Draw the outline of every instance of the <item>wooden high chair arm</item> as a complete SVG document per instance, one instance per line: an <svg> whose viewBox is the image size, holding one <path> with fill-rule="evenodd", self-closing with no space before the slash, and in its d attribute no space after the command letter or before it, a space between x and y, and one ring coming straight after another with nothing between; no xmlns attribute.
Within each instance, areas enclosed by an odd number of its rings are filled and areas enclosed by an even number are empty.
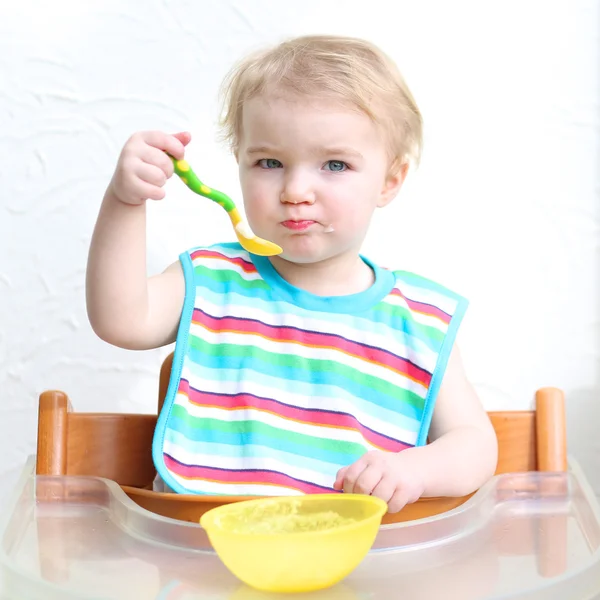
<svg viewBox="0 0 600 600"><path fill-rule="evenodd" d="M72 407L66 394L60 391L51 390L41 393L39 401L37 450L36 473L40 475L65 475L67 471L67 450L68 412L72 412Z"/></svg>
<svg viewBox="0 0 600 600"><path fill-rule="evenodd" d="M536 393L536 409L535 413L536 427L536 437L537 471L555 471L566 472L568 467L567 460L566 425L565 410L565 400L563 391L557 388L548 387L539 389Z"/></svg>

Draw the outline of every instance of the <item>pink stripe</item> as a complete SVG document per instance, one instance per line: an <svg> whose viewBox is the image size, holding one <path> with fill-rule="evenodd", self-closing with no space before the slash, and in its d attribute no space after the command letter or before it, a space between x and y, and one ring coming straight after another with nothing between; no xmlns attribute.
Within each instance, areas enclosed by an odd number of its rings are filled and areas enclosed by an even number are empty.
<svg viewBox="0 0 600 600"><path fill-rule="evenodd" d="M209 250L198 250L191 253L192 260L202 257L206 257L222 259L239 266L246 272L249 273L256 272L255 266L250 262L245 260L240 257L230 257L218 252Z"/></svg>
<svg viewBox="0 0 600 600"><path fill-rule="evenodd" d="M406 359L381 349L349 340L340 336L309 331L286 326L276 326L268 325L257 320L232 317L214 317L196 308L193 314L192 321L214 332L225 331L258 334L274 341L290 342L294 341L308 347L323 348L333 348L359 358L394 370L427 387L431 380L431 374Z"/></svg>
<svg viewBox="0 0 600 600"><path fill-rule="evenodd" d="M387 437L372 430L363 425L352 415L345 413L314 409L308 409L289 405L273 400L247 394L239 394L233 395L204 392L192 388L187 380L181 378L178 392L184 393L192 403L198 406L212 406L230 410L250 408L268 412L296 422L321 426L327 426L346 429L358 432L372 445L384 451L397 452L404 450L411 446L398 440Z"/></svg>
<svg viewBox="0 0 600 600"><path fill-rule="evenodd" d="M449 324L451 317L448 313L433 305L416 301L408 298L397 288L393 288L391 295L399 296L403 298L411 309L422 314L435 317L439 319L446 324Z"/></svg>
<svg viewBox="0 0 600 600"><path fill-rule="evenodd" d="M297 490L303 493L339 493L333 489L296 479L274 471L252 469L244 470L233 470L208 467L187 465L178 461L167 454L163 453L165 465L170 471L186 479L205 480L226 484L271 485Z"/></svg>

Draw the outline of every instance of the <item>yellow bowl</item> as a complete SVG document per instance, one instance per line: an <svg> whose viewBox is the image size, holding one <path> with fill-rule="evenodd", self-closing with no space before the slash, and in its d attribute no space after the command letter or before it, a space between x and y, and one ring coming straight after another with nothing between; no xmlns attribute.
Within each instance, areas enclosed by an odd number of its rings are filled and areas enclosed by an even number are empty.
<svg viewBox="0 0 600 600"><path fill-rule="evenodd" d="M258 590L273 592L308 592L330 587L348 576L360 563L373 545L383 516L387 511L387 504L378 498L355 494L314 494L301 496L265 498L224 505L209 511L202 516L200 522L217 554L228 569L243 582Z"/></svg>

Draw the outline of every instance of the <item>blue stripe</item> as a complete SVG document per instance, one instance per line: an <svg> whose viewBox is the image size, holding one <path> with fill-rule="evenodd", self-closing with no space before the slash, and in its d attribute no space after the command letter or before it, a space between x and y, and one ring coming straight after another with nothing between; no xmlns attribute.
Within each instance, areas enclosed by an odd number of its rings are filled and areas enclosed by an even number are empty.
<svg viewBox="0 0 600 600"><path fill-rule="evenodd" d="M158 474L164 482L168 486L174 491L180 493L187 493L187 489L172 477L164 462L163 447L163 442L172 407L177 393L182 368L188 345L190 327L196 294L196 289L193 283L193 266L190 255L183 253L180 258L185 284L185 294L181 317L178 329L174 354L168 387L161 412L158 417L152 444L152 455L154 464Z"/></svg>
<svg viewBox="0 0 600 600"><path fill-rule="evenodd" d="M433 340L430 346L414 335L415 324L411 324L405 319L401 317L393 317L388 320L382 319L378 321L356 315L352 316L314 311L308 311L283 301L262 299L252 295L246 295L236 292L231 292L225 296L208 285L203 285L198 291L198 308L203 309L203 301L205 300L215 306L222 306L226 304L230 306L229 314L236 314L236 306L242 306L247 309L257 309L267 314L294 315L300 322L307 317L317 322L319 327L319 331L323 333L334 333L339 330L335 325L340 324L350 330L356 330L353 339L359 342L373 333L385 338L396 338L398 344L403 344L419 357L422 352L437 353L439 343ZM278 324L284 324L290 321L282 319L273 321ZM381 317L388 317L382 313Z"/></svg>
<svg viewBox="0 0 600 600"><path fill-rule="evenodd" d="M295 454L330 463L346 465L358 459L363 453L352 453L332 451L318 446L300 443L279 437L275 438L250 430L242 433L203 429L199 430L191 428L189 421L171 415L169 420L168 429L180 434L192 442L218 444L237 446L244 451L247 446L255 445L273 448L275 446L287 453ZM324 439L322 443L331 445L336 440ZM305 436L318 441L317 437ZM340 444L353 443L340 441ZM297 433L301 436L306 434Z"/></svg>
<svg viewBox="0 0 600 600"><path fill-rule="evenodd" d="M390 272L396 280L396 284L405 282L412 287L425 289L438 295L441 299L445 300L449 299L454 300L457 304L463 302L464 298L445 286L427 278L410 271L398 269ZM266 259L263 257L252 257L248 252L244 251L238 241L229 243L221 243L210 246L208 249L219 252L229 257L239 257L254 264L262 266ZM364 257L362 257L364 261L378 272L385 271L380 267ZM199 246L189 251L192 253L197 250L206 248ZM348 315L341 315L342 320ZM296 306L293 302L289 306ZM340 315L334 315L334 317L340 317Z"/></svg>
<svg viewBox="0 0 600 600"><path fill-rule="evenodd" d="M372 306L383 300L393 289L395 281L395 276L391 271L383 269L361 255L361 260L372 269L375 280L373 284L365 290L360 292L343 296L319 296L291 284L282 277L274 267L268 257L260 256L253 256L252 260L261 276L272 288L278 297L287 299L290 303L303 306L308 309L330 313L338 313L347 314L371 311Z"/></svg>
<svg viewBox="0 0 600 600"><path fill-rule="evenodd" d="M372 414L374 406L379 406L395 414L399 413L410 419L420 421L424 404L420 407L414 407L404 400L404 389L396 387L397 395L391 396L350 379L340 374L326 371L315 371L304 365L308 359L296 357L296 367L283 367L272 365L251 355L252 347L248 347L248 355L235 357L227 357L226 363L221 357L204 354L201 350L190 348L188 352L189 360L210 370L204 375L211 380L239 381L242 372L245 381L253 381L265 386L265 377L271 377L269 387L284 393L289 390L298 393L297 383L307 383L311 396L318 395L338 397L342 390L357 398L361 398L369 403L368 414ZM325 385L330 387L333 393L320 394L320 388Z"/></svg>
<svg viewBox="0 0 600 600"><path fill-rule="evenodd" d="M327 408L353 414L357 411L363 414L370 415L374 420L387 423L411 432L417 432L420 422L419 418L407 416L393 409L390 410L359 397L353 395L344 389L326 384L317 386L301 381L295 381L284 385L283 392L310 398L317 396L327 399L334 399L333 403L327 402ZM185 367L196 382L206 381L217 382L217 386L211 386L210 389L219 390L218 383L222 381L237 381L239 377L239 371L227 369L214 370L186 359ZM272 390L274 394L282 387L282 379L266 374L249 371L244 374L244 381L250 385L260 385L262 389ZM309 406L307 408L322 408L321 406Z"/></svg>
<svg viewBox="0 0 600 600"><path fill-rule="evenodd" d="M220 271L222 279L216 280L196 272L196 281L198 289L199 302L205 290L209 290L221 298L221 303L227 302L227 295L232 294L244 298L243 305L250 306L257 302L265 303L271 307L271 312L285 314L289 310L294 310L290 304L273 297L273 293L270 289L258 286L247 289L239 281L246 281L239 274L233 271ZM374 310L367 312L367 323L376 322L376 318L397 332L413 336L415 327L423 327L418 322L401 314L389 314ZM340 320L347 323L350 318L356 318L356 315L345 315L347 319L343 320L344 315L320 311L307 311L299 306L294 313L303 316L316 314L325 316L329 315ZM436 352L440 343L428 338L423 338L422 342ZM394 309L401 310L395 305L389 305ZM407 307L406 311L410 316L410 311ZM358 329L366 329L358 325Z"/></svg>
<svg viewBox="0 0 600 600"><path fill-rule="evenodd" d="M414 288L421 288L437 294L441 299L445 300L449 299L454 300L457 304L463 301L463 297L442 285L409 271L397 270L394 273L397 282L402 281Z"/></svg>
<svg viewBox="0 0 600 600"><path fill-rule="evenodd" d="M424 412L421 427L417 439L416 446L422 446L426 444L435 405L451 352L453 348L458 329L464 317L468 304L467 300L463 299L458 305L450 323L447 334L444 339L437 365L432 377L429 388L424 408Z"/></svg>
<svg viewBox="0 0 600 600"><path fill-rule="evenodd" d="M346 454L340 454L339 458L344 457L344 461L327 462L322 460L322 452L318 459L306 455L306 447L302 446L302 454L287 452L283 448L253 444L248 444L241 447L236 445L206 441L196 441L186 437L180 432L168 429L164 439L192 454L203 454L234 458L271 458L282 463L324 474L335 476L338 470L348 464Z"/></svg>

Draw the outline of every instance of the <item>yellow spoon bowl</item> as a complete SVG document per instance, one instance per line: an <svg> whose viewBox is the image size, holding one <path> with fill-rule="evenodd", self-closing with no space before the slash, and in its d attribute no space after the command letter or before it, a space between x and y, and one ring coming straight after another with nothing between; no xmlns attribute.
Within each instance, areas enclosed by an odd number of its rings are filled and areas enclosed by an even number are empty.
<svg viewBox="0 0 600 600"><path fill-rule="evenodd" d="M170 156L174 166L174 171L186 186L194 192L210 199L222 206L229 216L237 238L243 248L249 252L257 255L266 256L278 255L282 252L282 248L274 243L256 236L248 225L242 218L233 200L224 193L206 186L196 175L186 160L177 160Z"/></svg>
<svg viewBox="0 0 600 600"><path fill-rule="evenodd" d="M387 512L387 504L379 498L355 494L312 494L303 496L264 498L224 505L209 511L202 516L200 522L217 554L226 567L239 579L253 588L263 591L285 593L309 592L327 588L343 580L360 564L372 546L378 532L383 515Z"/></svg>

